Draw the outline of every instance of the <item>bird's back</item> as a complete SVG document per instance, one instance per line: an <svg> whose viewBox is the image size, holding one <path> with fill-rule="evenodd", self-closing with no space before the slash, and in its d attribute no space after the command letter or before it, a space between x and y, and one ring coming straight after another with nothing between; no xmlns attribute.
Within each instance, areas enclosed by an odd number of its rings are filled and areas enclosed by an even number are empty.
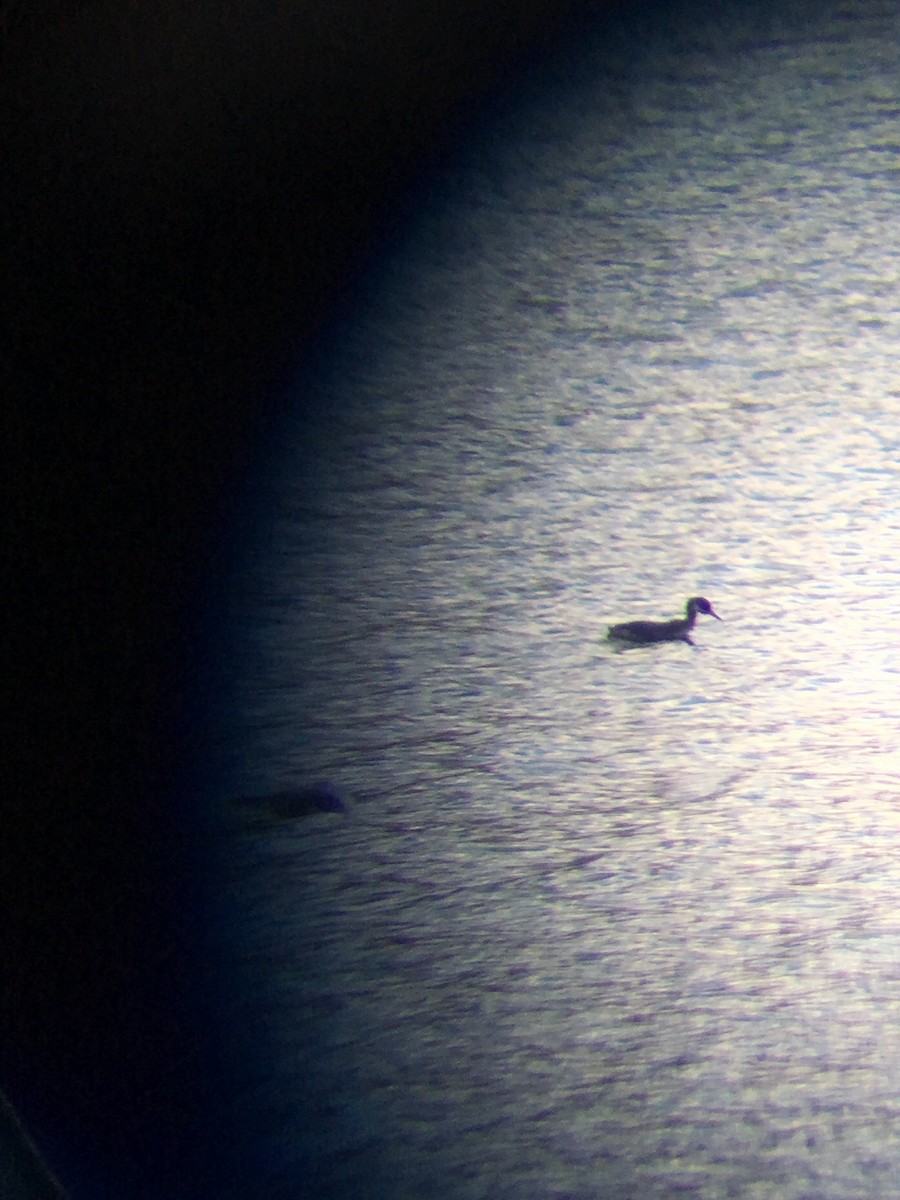
<svg viewBox="0 0 900 1200"><path fill-rule="evenodd" d="M684 640L686 622L679 620L664 622L657 622L645 620L638 620L609 627L608 639L642 644L671 640Z"/></svg>

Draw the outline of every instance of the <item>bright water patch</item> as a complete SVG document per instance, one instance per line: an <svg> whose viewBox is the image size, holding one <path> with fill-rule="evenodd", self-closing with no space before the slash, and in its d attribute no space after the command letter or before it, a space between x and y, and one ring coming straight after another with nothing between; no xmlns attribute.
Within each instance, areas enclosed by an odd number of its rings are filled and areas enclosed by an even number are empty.
<svg viewBox="0 0 900 1200"><path fill-rule="evenodd" d="M861 3L693 27L690 36L649 32L638 57L609 59L547 107L524 108L412 233L406 254L387 266L329 374L306 380L332 415L288 440L271 489L270 540L233 596L232 694L222 704L224 798L329 779L353 799L353 812L258 823L235 808L227 836L235 1017L258 1072L243 1101L267 1196L510 1198L750 1197L777 1200L885 1198L900 1188L898 1057L900 979L897 754L900 391L896 382L900 122L898 21L891 8ZM612 621L679 615L689 595L708 595L725 621L699 621L695 641L614 655L602 639Z"/></svg>

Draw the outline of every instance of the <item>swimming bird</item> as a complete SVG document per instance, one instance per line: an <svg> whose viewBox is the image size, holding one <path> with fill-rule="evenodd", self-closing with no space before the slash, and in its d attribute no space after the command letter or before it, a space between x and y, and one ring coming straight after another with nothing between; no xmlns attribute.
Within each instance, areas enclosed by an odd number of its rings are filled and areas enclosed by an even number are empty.
<svg viewBox="0 0 900 1200"><path fill-rule="evenodd" d="M692 597L686 603L686 616L682 619L675 619L663 622L640 620L624 623L609 627L608 640L619 643L621 648L646 645L667 641L683 641L691 645L695 645L689 633L695 625L698 612L709 615L718 620L722 620L714 610L710 601L703 597Z"/></svg>

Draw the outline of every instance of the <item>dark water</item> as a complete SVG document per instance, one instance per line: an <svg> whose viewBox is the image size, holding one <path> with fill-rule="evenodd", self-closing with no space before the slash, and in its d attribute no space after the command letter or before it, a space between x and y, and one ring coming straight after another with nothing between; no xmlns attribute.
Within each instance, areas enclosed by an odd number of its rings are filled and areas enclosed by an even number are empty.
<svg viewBox="0 0 900 1200"><path fill-rule="evenodd" d="M900 551L900 391L894 362L900 338L900 18L892 5L861 3L722 10L705 20L644 26L587 53L570 76L502 115L381 271L328 369L295 385L326 415L285 433L283 455L266 487L269 538L230 595L232 693L220 699L227 887L235 902L227 938L233 1018L256 1069L240 1102L260 1164L261 1195L536 1200L554 1197L846 1200L900 1194L900 873L896 735ZM708 595L725 620L699 624L696 641L615 656L602 641L607 624L636 616L675 616L693 594ZM286 820L228 799L275 792L330 779L351 808Z"/></svg>

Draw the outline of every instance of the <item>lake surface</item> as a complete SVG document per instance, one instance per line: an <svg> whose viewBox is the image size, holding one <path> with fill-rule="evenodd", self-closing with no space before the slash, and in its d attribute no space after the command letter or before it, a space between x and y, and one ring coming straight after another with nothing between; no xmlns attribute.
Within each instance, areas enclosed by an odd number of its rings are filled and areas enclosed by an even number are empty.
<svg viewBox="0 0 900 1200"><path fill-rule="evenodd" d="M222 885L232 899L224 945L229 1035L245 1072L239 1111L259 1166L260 1195L459 1200L844 1200L900 1194L900 808L898 737L900 572L900 15L893 4L733 6L707 18L635 23L495 116L375 274L326 365L299 375L295 393L321 417L292 424L258 498L260 535L226 601L231 635L223 660L233 688L216 699L221 743L214 756L224 812ZM699 620L693 648L680 642L616 655L603 639L610 622L679 615L690 595L709 596L724 621ZM287 821L233 798L303 786L329 779L351 808Z"/></svg>

